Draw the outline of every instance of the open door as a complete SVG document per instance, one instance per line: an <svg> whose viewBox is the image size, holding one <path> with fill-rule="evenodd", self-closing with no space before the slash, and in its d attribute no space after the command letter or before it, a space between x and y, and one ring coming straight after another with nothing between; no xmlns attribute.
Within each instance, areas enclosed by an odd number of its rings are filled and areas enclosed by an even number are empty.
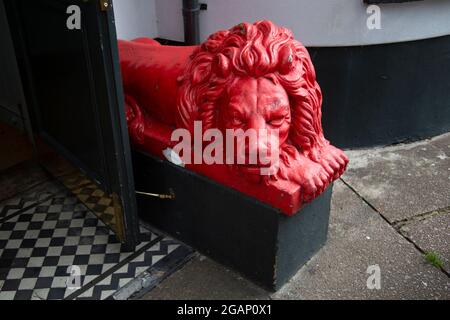
<svg viewBox="0 0 450 320"><path fill-rule="evenodd" d="M138 222L129 142L126 121L112 3L106 0L41 0L37 1L21 0L4 0L6 8L28 104L39 162L70 189L117 234L118 238L132 250L138 243Z"/></svg>

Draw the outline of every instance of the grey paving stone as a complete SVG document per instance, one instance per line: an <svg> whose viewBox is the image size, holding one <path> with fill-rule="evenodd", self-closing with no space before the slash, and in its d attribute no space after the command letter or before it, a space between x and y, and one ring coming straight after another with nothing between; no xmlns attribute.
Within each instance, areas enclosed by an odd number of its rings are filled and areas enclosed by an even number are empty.
<svg viewBox="0 0 450 320"><path fill-rule="evenodd" d="M444 154L448 157L450 157L450 133L448 133L436 137L430 140L430 143L435 146L442 150Z"/></svg>
<svg viewBox="0 0 450 320"><path fill-rule="evenodd" d="M450 134L431 140L384 148L379 148L346 152L350 158L349 168L342 178L391 222L397 221L409 218L419 214L450 206L450 157L443 148L450 143Z"/></svg>
<svg viewBox="0 0 450 320"><path fill-rule="evenodd" d="M450 208L441 212L435 212L430 215L432 216L421 219L417 219L403 225L400 229L402 233L403 233L425 252L433 251L439 254L443 261L445 270L450 273Z"/></svg>
<svg viewBox="0 0 450 320"><path fill-rule="evenodd" d="M329 238L324 248L296 274L294 278L278 292L271 296L275 299L450 299L450 279L441 271L426 263L423 257L417 249L367 205L354 193L341 182L337 182L334 187L330 223ZM367 288L367 281L370 275L366 272L371 265L378 265L380 269L381 289L375 289L371 290Z"/></svg>
<svg viewBox="0 0 450 320"><path fill-rule="evenodd" d="M164 281L143 298L147 300L189 300L193 299L206 300L231 300L235 299L240 300L264 300L269 298L269 293L240 276L236 273L218 264L207 258L201 257L196 257L190 262L177 272Z"/></svg>

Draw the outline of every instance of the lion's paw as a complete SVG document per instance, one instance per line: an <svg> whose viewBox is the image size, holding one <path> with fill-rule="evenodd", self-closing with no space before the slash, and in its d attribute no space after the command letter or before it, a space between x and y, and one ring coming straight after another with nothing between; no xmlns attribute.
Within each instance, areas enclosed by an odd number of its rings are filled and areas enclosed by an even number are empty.
<svg viewBox="0 0 450 320"><path fill-rule="evenodd" d="M327 173L321 165L312 161L308 159L304 158L301 162L301 166L295 168L292 176L293 180L301 186L303 195L303 199L307 202L311 201L318 196L329 186L330 180Z"/></svg>
<svg viewBox="0 0 450 320"><path fill-rule="evenodd" d="M326 171L328 175L332 180L336 180L338 178L343 174L346 169L347 165L349 161L348 157L344 153L344 152L337 148L331 145L328 145L321 150L320 158L319 162Z"/></svg>

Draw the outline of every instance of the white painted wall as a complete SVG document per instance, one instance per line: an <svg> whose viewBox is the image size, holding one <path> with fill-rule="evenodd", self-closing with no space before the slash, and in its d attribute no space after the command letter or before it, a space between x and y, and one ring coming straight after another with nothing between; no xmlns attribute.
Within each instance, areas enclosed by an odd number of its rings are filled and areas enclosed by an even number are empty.
<svg viewBox="0 0 450 320"><path fill-rule="evenodd" d="M381 9L381 30L369 30L366 25L368 15L363 0L201 0L209 6L207 11L202 11L200 17L201 39L205 40L208 35L218 30L229 28L243 21L251 22L263 19L269 19L294 31L297 38L308 46L335 46L375 44L413 40L428 38L450 34L450 0L429 0L405 3L380 5ZM182 0L151 0L156 2L156 12L159 37L174 40L183 41Z"/></svg>
<svg viewBox="0 0 450 320"><path fill-rule="evenodd" d="M153 38L158 37L155 0L113 0L114 11L115 15L117 36L120 39L125 39L130 40L139 37L149 37Z"/></svg>

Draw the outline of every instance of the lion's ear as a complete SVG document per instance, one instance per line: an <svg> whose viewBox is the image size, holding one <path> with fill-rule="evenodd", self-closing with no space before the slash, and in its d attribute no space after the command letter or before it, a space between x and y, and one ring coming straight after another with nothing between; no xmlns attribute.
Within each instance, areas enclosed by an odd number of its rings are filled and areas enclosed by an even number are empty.
<svg viewBox="0 0 450 320"><path fill-rule="evenodd" d="M290 72L293 69L294 65L294 51L293 51L291 46L290 45L286 45L280 50L279 55L278 70L280 74L286 74Z"/></svg>
<svg viewBox="0 0 450 320"><path fill-rule="evenodd" d="M222 78L226 78L229 76L231 68L229 59L224 55L220 53L216 56L215 65L216 71Z"/></svg>

